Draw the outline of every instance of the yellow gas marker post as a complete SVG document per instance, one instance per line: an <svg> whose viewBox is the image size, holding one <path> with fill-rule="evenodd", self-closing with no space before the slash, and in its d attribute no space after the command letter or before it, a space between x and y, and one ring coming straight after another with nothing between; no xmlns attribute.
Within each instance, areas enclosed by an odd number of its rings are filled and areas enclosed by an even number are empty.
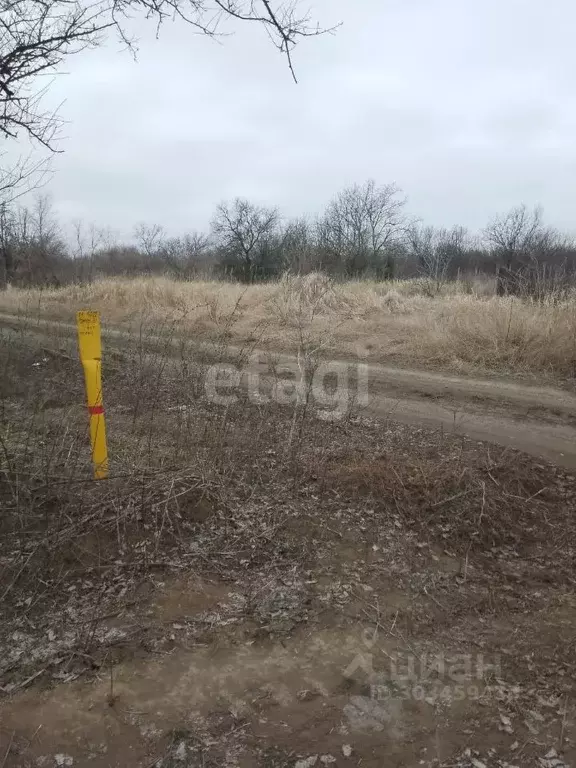
<svg viewBox="0 0 576 768"><path fill-rule="evenodd" d="M87 397L88 410L90 418L90 434L95 480L108 477L108 459L104 413L102 395L101 370L101 358L102 354L101 345L100 320L99 312L93 311L78 311L77 320L80 356L84 371Z"/></svg>

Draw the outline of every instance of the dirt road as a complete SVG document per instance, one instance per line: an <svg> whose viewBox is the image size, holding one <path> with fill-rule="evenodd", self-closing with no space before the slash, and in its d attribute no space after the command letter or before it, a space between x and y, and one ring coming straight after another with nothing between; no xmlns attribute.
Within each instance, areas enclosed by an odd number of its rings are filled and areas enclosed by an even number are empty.
<svg viewBox="0 0 576 768"><path fill-rule="evenodd" d="M362 375L367 382L368 396L365 412L376 418L441 428L449 432L519 450L570 469L576 469L576 394L549 386L530 385L513 379L495 378L475 378L372 364L363 359ZM197 343L174 336L165 337L150 335L140 339L124 330L106 329L103 336L108 344L121 345L132 339L144 350L181 353L183 342L203 355L205 359L218 354L220 359L238 360L241 355L249 358L242 363L243 380L255 375L270 380L271 372L282 377L299 374L299 363L295 355L237 347L233 345L215 347L213 343ZM74 343L76 330L74 325L55 321L0 314L1 333L22 337L57 339ZM347 369L351 393L356 389L359 360L339 360L338 364Z"/></svg>

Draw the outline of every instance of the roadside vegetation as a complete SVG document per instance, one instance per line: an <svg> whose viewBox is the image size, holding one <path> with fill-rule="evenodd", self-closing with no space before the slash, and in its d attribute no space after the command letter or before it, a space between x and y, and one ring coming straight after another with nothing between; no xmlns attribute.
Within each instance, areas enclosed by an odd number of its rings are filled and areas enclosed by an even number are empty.
<svg viewBox="0 0 576 768"><path fill-rule="evenodd" d="M75 310L88 308L101 310L105 328L145 329L149 334L170 325L175 334L198 342L216 340L233 345L251 345L271 351L298 352L302 345L320 345L325 355L412 367L433 367L464 373L478 372L545 376L569 382L576 376L576 294L550 295L539 301L531 297L495 296L495 281L484 278L444 282L438 290L425 278L381 282L372 280L339 281L318 272L299 277L286 273L278 280L248 284L218 280L175 280L169 277L103 278L87 284L72 284L56 288L9 289L0 294L0 312L38 319L54 319L73 324Z"/></svg>
<svg viewBox="0 0 576 768"><path fill-rule="evenodd" d="M490 372L545 376L565 381L574 379L576 368L576 244L571 236L546 225L541 209L521 205L490 220L481 232L473 233L462 227L439 228L426 225L409 212L406 198L397 186L369 181L340 190L317 217L286 219L279 210L239 198L218 204L208 229L170 237L159 225L138 224L129 242L119 242L112 232L76 220L67 228L56 218L48 197L38 197L32 206L4 205L0 215L0 311L72 321L74 310L88 307L102 310L105 326L153 328L169 323L183 336L296 352L320 341L324 353L343 358L367 355L372 362L441 368L459 372Z"/></svg>

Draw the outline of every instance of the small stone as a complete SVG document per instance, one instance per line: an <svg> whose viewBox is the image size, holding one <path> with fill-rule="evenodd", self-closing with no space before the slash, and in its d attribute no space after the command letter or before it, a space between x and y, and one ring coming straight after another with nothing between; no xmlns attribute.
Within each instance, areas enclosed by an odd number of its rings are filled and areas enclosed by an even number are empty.
<svg viewBox="0 0 576 768"><path fill-rule="evenodd" d="M352 753L352 746L348 744L344 744L342 747L342 751L343 755L347 758L351 757Z"/></svg>
<svg viewBox="0 0 576 768"><path fill-rule="evenodd" d="M513 729L510 718L500 713L500 719L501 723L499 727L499 730L503 731L509 734L513 734Z"/></svg>
<svg viewBox="0 0 576 768"><path fill-rule="evenodd" d="M318 759L318 755L312 755L307 758L299 760L295 763L295 768L312 768L316 763Z"/></svg>
<svg viewBox="0 0 576 768"><path fill-rule="evenodd" d="M320 761L325 765L331 764L336 762L336 758L333 755L329 754L325 754L320 757Z"/></svg>
<svg viewBox="0 0 576 768"><path fill-rule="evenodd" d="M524 724L525 724L527 728L533 736L539 735L539 730L528 720L524 720Z"/></svg>
<svg viewBox="0 0 576 768"><path fill-rule="evenodd" d="M74 761L72 757L66 754L59 753L54 756L55 763L59 768L63 766L66 767L72 766Z"/></svg>
<svg viewBox="0 0 576 768"><path fill-rule="evenodd" d="M186 760L186 754L187 750L185 741L181 741L178 746L174 753L174 759L178 761L182 761Z"/></svg>
<svg viewBox="0 0 576 768"><path fill-rule="evenodd" d="M298 691L296 695L298 700L302 702L312 701L315 698L320 695L318 692L306 689Z"/></svg>

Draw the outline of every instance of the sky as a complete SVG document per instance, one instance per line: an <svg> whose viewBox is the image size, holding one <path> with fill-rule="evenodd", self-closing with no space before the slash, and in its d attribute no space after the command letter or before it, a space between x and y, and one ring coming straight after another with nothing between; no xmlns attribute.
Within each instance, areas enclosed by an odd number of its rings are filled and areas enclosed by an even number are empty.
<svg viewBox="0 0 576 768"><path fill-rule="evenodd" d="M293 54L299 83L294 85L284 60L259 26L235 22L225 28L231 35L217 42L196 34L183 22L165 24L156 40L154 27L140 19L133 28L140 40L137 62L112 39L107 46L68 59L65 73L54 81L48 97L67 122L49 191L61 220L84 219L128 237L138 222L158 223L171 235L207 228L217 203L240 195L260 204L278 206L285 217L319 213L339 188L371 178L382 184L396 182L408 197L409 212L438 227L460 224L477 231L495 214L520 203L543 205L548 223L576 233L576 54L573 43L576 15L575 0L316 0L302 0L324 27L343 22L335 34L302 41Z"/></svg>

